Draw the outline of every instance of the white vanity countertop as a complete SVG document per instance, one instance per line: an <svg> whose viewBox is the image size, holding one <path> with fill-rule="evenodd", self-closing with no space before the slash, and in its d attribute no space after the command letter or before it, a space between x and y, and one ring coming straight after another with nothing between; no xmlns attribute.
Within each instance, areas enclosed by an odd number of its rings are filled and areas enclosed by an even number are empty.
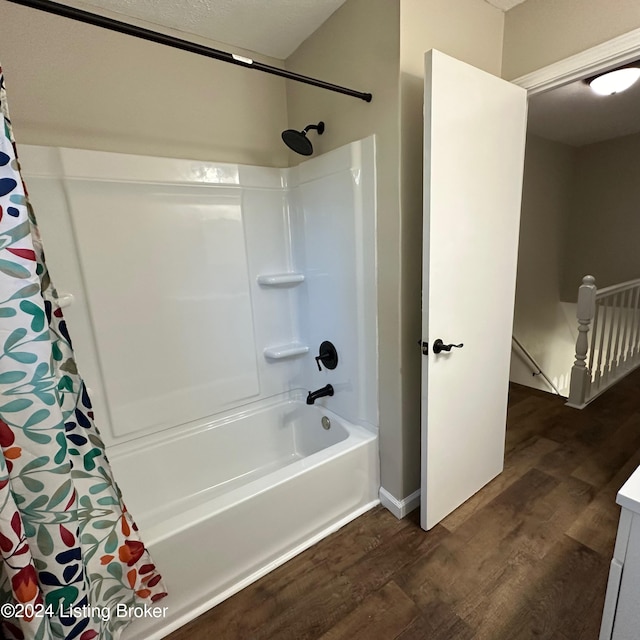
<svg viewBox="0 0 640 640"><path fill-rule="evenodd" d="M640 514L640 466L621 488L617 495L617 503L621 506L634 512Z"/></svg>

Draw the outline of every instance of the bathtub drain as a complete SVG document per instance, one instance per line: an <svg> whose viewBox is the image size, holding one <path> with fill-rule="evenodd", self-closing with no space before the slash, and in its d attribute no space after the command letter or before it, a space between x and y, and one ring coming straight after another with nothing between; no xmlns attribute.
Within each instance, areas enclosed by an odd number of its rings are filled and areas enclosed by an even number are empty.
<svg viewBox="0 0 640 640"><path fill-rule="evenodd" d="M331 424L330 420L327 416L323 416L321 420L323 428L326 430L328 430L331 428Z"/></svg>

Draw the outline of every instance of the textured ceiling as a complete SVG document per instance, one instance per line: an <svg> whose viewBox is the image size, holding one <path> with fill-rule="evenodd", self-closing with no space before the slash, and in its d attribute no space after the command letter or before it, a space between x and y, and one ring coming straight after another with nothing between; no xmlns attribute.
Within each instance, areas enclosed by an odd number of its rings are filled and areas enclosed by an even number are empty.
<svg viewBox="0 0 640 640"><path fill-rule="evenodd" d="M529 100L529 115L528 124L530 132L545 138L576 146L580 146L613 138L640 132L640 81L625 92L611 96L598 96L582 81L577 81L545 93L534 96Z"/></svg>
<svg viewBox="0 0 640 640"><path fill-rule="evenodd" d="M280 59L285 59L334 12L343 4L346 0L85 0L81 3L58 0L63 4L78 6L91 10L95 7L171 28Z"/></svg>
<svg viewBox="0 0 640 640"><path fill-rule="evenodd" d="M126 22L126 17L136 18L157 25L167 27L284 60L347 0L56 0L61 3L91 10L95 8L121 14ZM505 12L526 0L485 0Z"/></svg>
<svg viewBox="0 0 640 640"><path fill-rule="evenodd" d="M523 3L526 0L485 0L490 4L504 11L508 10L519 4Z"/></svg>

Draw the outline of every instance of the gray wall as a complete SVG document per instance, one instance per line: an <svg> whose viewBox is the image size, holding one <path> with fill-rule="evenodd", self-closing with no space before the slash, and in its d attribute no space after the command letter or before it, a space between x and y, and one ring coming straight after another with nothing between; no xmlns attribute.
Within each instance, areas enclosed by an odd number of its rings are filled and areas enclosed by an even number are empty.
<svg viewBox="0 0 640 640"><path fill-rule="evenodd" d="M567 374L572 365L575 342L575 323L571 316L573 309L562 304L560 291L567 262L568 227L573 195L573 180L577 150L572 147L528 134L526 147L514 320L514 334L563 393L568 390ZM549 391L551 387L540 377L533 377L531 367L517 348L512 352L511 380L519 383Z"/></svg>
<svg viewBox="0 0 640 640"><path fill-rule="evenodd" d="M373 92L374 100L369 106L301 86L289 87L288 108L291 123L301 125L321 117L327 121L327 131L317 143L318 151L325 151L373 133L377 136L378 243L379 387L382 486L397 499L405 498L419 488L420 388L420 352L415 345L421 329L422 151L422 123L424 51L435 48L500 75L503 13L481 0L462 0L452 3L448 0L349 0L287 60L287 66L293 70Z"/></svg>
<svg viewBox="0 0 640 640"><path fill-rule="evenodd" d="M416 490L419 476L419 353L414 344L420 324L420 283L422 103L421 97L423 52L434 47L500 75L503 13L480 0L349 0L284 63L290 69L375 93L370 104L174 50L7 3L0 3L0 39L16 133L20 143L73 147L278 166L292 162L280 140L280 130L323 118L328 125L325 135L313 139L319 154L351 141L377 134L378 275L381 449L383 486L399 499ZM400 139L401 69L403 92L403 152ZM401 175L403 182L403 205L400 201Z"/></svg>
<svg viewBox="0 0 640 640"><path fill-rule="evenodd" d="M530 0L504 14L482 0L349 0L285 62L289 68L375 93L372 104L285 82L279 79L72 22L5 2L0 4L0 38L16 132L20 142L280 166L291 162L278 136L286 126L303 126L314 119L325 118L328 130L315 144L320 153L374 133L378 143L378 278L382 486L399 499L416 490L419 472L419 353L415 346L420 323L422 103L421 98L423 52L433 47L505 78L516 77L640 26L640 4L634 0L620 0L612 12L610 0Z"/></svg>
<svg viewBox="0 0 640 640"><path fill-rule="evenodd" d="M500 77L504 13L487 3L474 0L401 0L400 49L400 91L401 107L400 130L401 149L400 158L400 264L401 274L400 305L400 362L396 376L401 386L401 395L397 396L403 428L402 450L401 489L399 493L392 491L392 485L386 484L387 476L383 476L383 487L399 498L409 495L420 486L420 462L421 352L415 344L422 331L421 305L422 285L423 140L424 52L433 48L494 74Z"/></svg>
<svg viewBox="0 0 640 640"><path fill-rule="evenodd" d="M526 159L514 331L558 385L564 388L568 371L573 363L573 347L568 344L576 335L575 302L581 278L587 273L598 272L601 285L640 276L640 262L629 248L638 227L632 204L637 195L632 175L635 158L633 141L621 139L573 150L539 139L530 139ZM502 77L514 79L634 30L640 28L640 4L635 0L528 0L505 13ZM511 379L548 390L548 386L538 378L531 378L531 370L518 354L513 354ZM561 257L558 265L558 247Z"/></svg>
<svg viewBox="0 0 640 640"><path fill-rule="evenodd" d="M20 143L93 149L128 153L255 164L266 166L287 166L288 156L279 134L287 125L286 84L283 79L249 70L9 3L0 2L0 53L5 74L15 134ZM245 55L255 55L194 37L199 42ZM281 63L259 56L254 57L271 64ZM183 38L183 33L164 30ZM157 25L142 25L157 30Z"/></svg>
<svg viewBox="0 0 640 640"><path fill-rule="evenodd" d="M570 222L571 235L566 245L566 264L562 286L562 293L565 299L575 299L575 292L583 276L587 274L595 275L598 287L603 287L633 279L640 278L640 254L636 243L640 235L640 133L582 147L577 150L575 176Z"/></svg>
<svg viewBox="0 0 640 640"><path fill-rule="evenodd" d="M640 133L577 148L529 135L527 139L514 329L515 334L564 394L568 394L568 374L573 363L577 333L575 312L578 288L584 275L595 275L598 287L604 287L640 277L640 255L635 244L640 232ZM530 368L515 350L512 360L511 379L515 382L550 390L540 377L532 378Z"/></svg>
<svg viewBox="0 0 640 640"><path fill-rule="evenodd" d="M386 0L347 0L287 61L288 69L373 93L371 104L301 85L289 86L288 109L292 127L323 119L328 128L321 137L314 138L314 146L321 153L371 134L376 134L377 190L377 241L379 396L382 484L397 497L404 497L402 478L404 463L402 449L404 430L401 407L400 306L399 130L399 106L398 83L400 42L399 3Z"/></svg>
<svg viewBox="0 0 640 640"><path fill-rule="evenodd" d="M585 50L640 27L640 3L636 0L528 0L506 12L503 57L503 78L513 79Z"/></svg>

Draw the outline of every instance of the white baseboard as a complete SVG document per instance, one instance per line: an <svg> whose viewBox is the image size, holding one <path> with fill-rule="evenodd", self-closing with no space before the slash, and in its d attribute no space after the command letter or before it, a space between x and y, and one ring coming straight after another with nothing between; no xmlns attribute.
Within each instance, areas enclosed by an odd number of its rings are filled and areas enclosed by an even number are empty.
<svg viewBox="0 0 640 640"><path fill-rule="evenodd" d="M420 506L420 488L408 496L400 500L397 499L382 487L379 489L379 496L381 504L393 514L396 518L401 519Z"/></svg>

